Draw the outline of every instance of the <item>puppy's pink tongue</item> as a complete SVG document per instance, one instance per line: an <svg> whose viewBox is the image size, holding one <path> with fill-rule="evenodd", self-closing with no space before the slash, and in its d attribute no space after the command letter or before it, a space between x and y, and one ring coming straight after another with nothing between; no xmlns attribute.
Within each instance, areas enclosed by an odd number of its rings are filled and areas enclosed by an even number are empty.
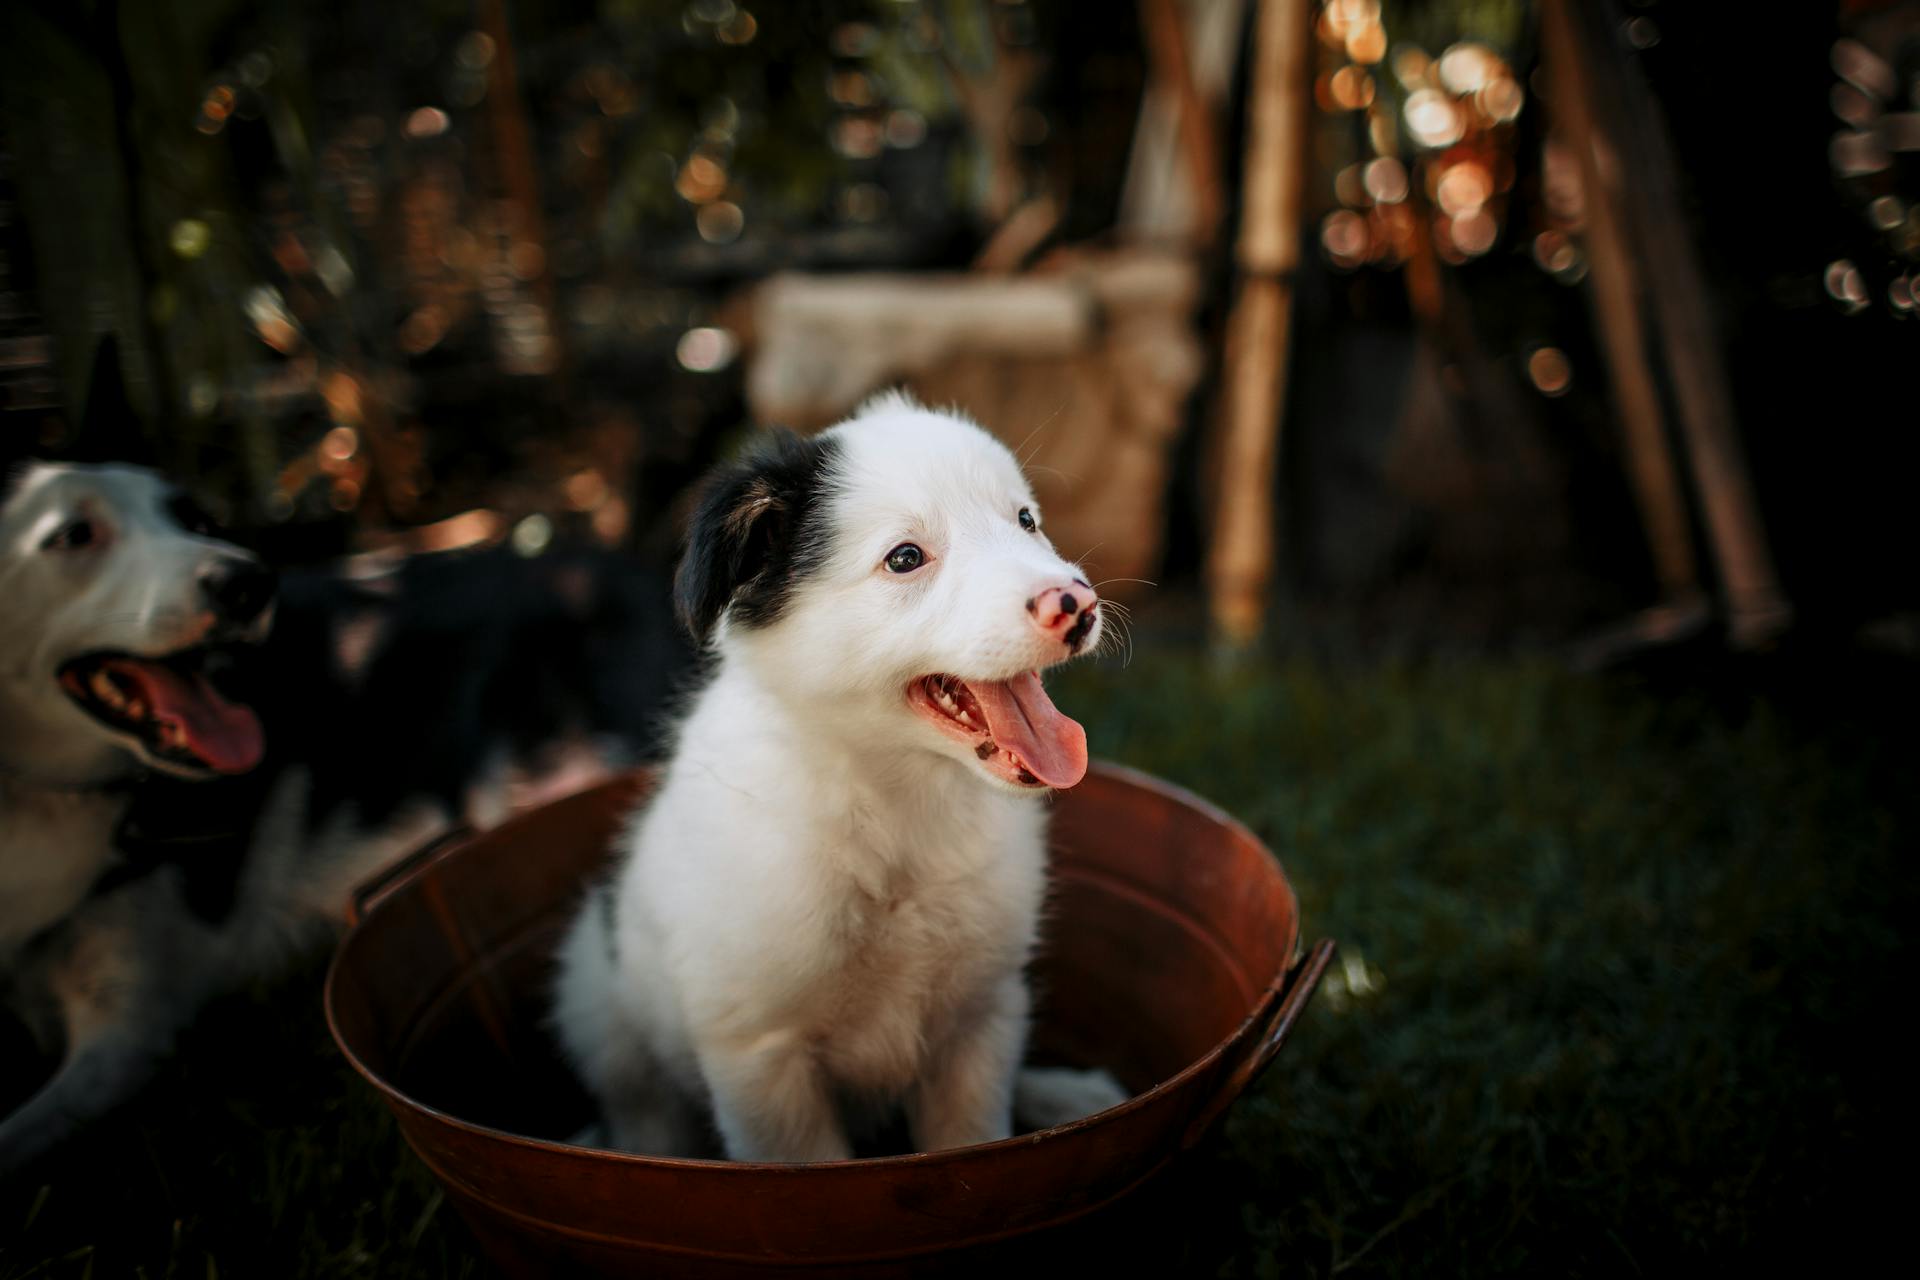
<svg viewBox="0 0 1920 1280"><path fill-rule="evenodd" d="M265 752L261 725L252 710L225 700L202 674L181 674L160 663L116 658L102 664L133 683L140 691L153 719L175 724L186 748L214 771L226 774L244 773L257 766Z"/></svg>
<svg viewBox="0 0 1920 1280"><path fill-rule="evenodd" d="M1086 774L1088 759L1084 728L1058 711L1045 692L1037 673L1031 671L1006 682L970 682L969 686L984 712L992 738L1000 747L1016 755L1039 781L1050 787L1066 789L1077 784Z"/></svg>

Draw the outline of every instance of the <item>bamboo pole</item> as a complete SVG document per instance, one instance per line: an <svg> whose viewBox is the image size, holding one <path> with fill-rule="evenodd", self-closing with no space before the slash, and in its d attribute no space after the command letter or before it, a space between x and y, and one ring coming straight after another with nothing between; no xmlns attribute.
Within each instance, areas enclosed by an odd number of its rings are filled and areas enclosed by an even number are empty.
<svg viewBox="0 0 1920 1280"><path fill-rule="evenodd" d="M1221 426L1220 483L1207 565L1211 616L1218 638L1234 648L1248 645L1258 637L1274 572L1274 491L1290 329L1293 275L1298 264L1305 172L1304 156L1311 67L1310 5L1307 0L1260 0L1254 37L1240 234L1235 248L1240 287L1228 321L1225 355L1226 396Z"/></svg>

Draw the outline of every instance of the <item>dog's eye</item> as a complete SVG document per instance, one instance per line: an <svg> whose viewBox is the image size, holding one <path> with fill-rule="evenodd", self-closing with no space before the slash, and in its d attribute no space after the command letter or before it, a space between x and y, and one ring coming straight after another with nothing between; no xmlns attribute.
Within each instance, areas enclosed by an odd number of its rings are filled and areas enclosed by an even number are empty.
<svg viewBox="0 0 1920 1280"><path fill-rule="evenodd" d="M42 545L44 550L74 550L88 547L96 541L96 530L93 521L80 517L63 525L46 538Z"/></svg>
<svg viewBox="0 0 1920 1280"><path fill-rule="evenodd" d="M1038 528L1038 523L1029 508L1021 508L1018 514L1018 520L1022 529L1029 532L1035 532Z"/></svg>
<svg viewBox="0 0 1920 1280"><path fill-rule="evenodd" d="M889 571L898 574L911 573L924 563L924 553L916 544L903 543L890 551L885 559L885 564Z"/></svg>

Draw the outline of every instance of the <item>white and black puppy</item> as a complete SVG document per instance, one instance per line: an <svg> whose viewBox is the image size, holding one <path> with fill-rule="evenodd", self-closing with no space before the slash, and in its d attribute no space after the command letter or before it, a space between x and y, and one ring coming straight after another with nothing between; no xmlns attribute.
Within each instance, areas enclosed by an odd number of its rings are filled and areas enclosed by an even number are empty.
<svg viewBox="0 0 1920 1280"><path fill-rule="evenodd" d="M713 678L693 700L659 789L634 823L614 879L590 893L562 946L554 1015L561 1046L600 1105L611 1146L653 1154L699 1154L711 1120L730 1159L799 1162L849 1158L858 1117L899 1106L918 1151L1007 1138L1030 1012L1024 969L1035 945L1046 881L1044 829L1048 788L1074 786L1088 767L1084 732L1048 699L1039 672L1093 648L1101 634L1100 603L1083 574L1048 543L1034 496L1011 452L976 425L889 394L811 439L778 433L759 454L714 476L694 516L675 588L682 620L711 646ZM1064 1106L1082 1115L1125 1097L1106 1076L1069 1081Z"/></svg>

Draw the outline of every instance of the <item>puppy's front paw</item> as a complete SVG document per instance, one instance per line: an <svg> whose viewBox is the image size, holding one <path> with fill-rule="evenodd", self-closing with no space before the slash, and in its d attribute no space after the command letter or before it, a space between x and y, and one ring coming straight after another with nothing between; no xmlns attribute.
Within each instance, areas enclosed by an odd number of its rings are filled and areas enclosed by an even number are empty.
<svg viewBox="0 0 1920 1280"><path fill-rule="evenodd" d="M1021 1128L1042 1129L1077 1121L1120 1104L1132 1096L1108 1071L1027 1067L1017 1074L1014 1093L1014 1113Z"/></svg>

